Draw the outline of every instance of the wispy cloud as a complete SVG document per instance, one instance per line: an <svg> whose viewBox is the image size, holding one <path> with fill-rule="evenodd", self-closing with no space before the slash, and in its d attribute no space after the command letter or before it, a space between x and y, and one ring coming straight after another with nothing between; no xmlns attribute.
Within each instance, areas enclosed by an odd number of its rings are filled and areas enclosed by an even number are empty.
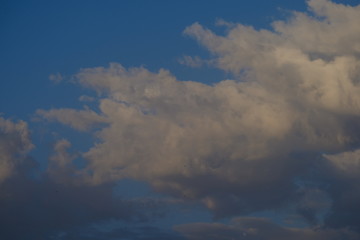
<svg viewBox="0 0 360 240"><path fill-rule="evenodd" d="M59 73L55 73L57 74L50 74L49 77L49 81L50 79L53 83L57 84L59 83L63 80L63 76Z"/></svg>
<svg viewBox="0 0 360 240"><path fill-rule="evenodd" d="M200 68L203 64L207 63L198 56L194 56L194 57L186 55L184 56L178 60L179 63L187 66L195 68Z"/></svg>

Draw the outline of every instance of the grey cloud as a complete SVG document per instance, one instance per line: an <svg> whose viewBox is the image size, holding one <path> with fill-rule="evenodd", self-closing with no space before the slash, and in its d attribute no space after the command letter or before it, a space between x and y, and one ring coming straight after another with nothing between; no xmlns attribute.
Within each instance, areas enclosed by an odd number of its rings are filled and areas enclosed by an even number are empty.
<svg viewBox="0 0 360 240"><path fill-rule="evenodd" d="M88 130L93 127L102 124L106 123L106 119L102 116L99 115L95 112L89 109L84 108L86 109L78 111L71 109L53 109L48 111L40 110L37 111L36 114L41 117L50 121L56 120L64 124L68 124L75 129L83 131Z"/></svg>
<svg viewBox="0 0 360 240"><path fill-rule="evenodd" d="M322 171L327 184L326 189L330 195L333 202L332 207L325 219L325 224L330 227L335 228L348 227L348 228L356 231L360 231L360 208L359 204L360 196L360 188L359 149L356 150L345 152L339 154L325 155L323 167L326 171Z"/></svg>
<svg viewBox="0 0 360 240"><path fill-rule="evenodd" d="M79 168L75 166L74 161L78 156L74 153L70 153L68 150L71 148L71 144L67 139L62 139L57 141L54 145L53 154L49 157L48 164L47 173L49 177L52 181L63 184L81 184L82 180L80 179L77 172Z"/></svg>
<svg viewBox="0 0 360 240"><path fill-rule="evenodd" d="M99 222L104 223L111 220L116 220L128 223L143 221L147 221L156 217L158 205L155 201L151 204L144 204L146 200L142 201L122 199L113 195L114 184L106 184L95 186L74 185L55 182L45 176L39 180L35 180L22 176L23 177L12 178L2 185L0 192L1 196L0 201L0 222L1 226L0 231L0 239L50 239L54 238L60 234L71 235L79 240L81 230ZM58 239L73 239L68 237Z"/></svg>
<svg viewBox="0 0 360 240"><path fill-rule="evenodd" d="M123 199L113 194L115 183L102 184L95 186L84 185L77 175L77 168L73 162L76 156L68 152L71 146L70 142L63 139L58 141L54 146L54 152L49 161L48 171L44 172L37 171L38 163L28 155L33 147L26 122L22 121L14 122L0 117L1 182L0 187L0 239L56 239L59 235L75 232L99 222L103 223L112 220L117 220L129 223L145 222L149 219L157 218L161 215L160 206L165 205L154 199Z"/></svg>
<svg viewBox="0 0 360 240"><path fill-rule="evenodd" d="M75 231L65 234L59 239L68 240L74 240L79 239L79 237L83 240L101 240L120 239L143 240L186 240L180 234L170 230L162 230L162 229L150 226L144 226L140 227L125 227L117 228L111 231L101 231L95 228L88 228L84 230L80 231Z"/></svg>
<svg viewBox="0 0 360 240"><path fill-rule="evenodd" d="M0 184L8 178L15 174L19 165L23 165L23 162L30 161L25 155L34 147L30 139L30 133L28 129L27 123L23 121L14 122L10 120L0 117Z"/></svg>
<svg viewBox="0 0 360 240"><path fill-rule="evenodd" d="M191 56L186 55L184 56L178 60L179 63L190 67L197 68L201 67L205 62L198 56L193 57Z"/></svg>
<svg viewBox="0 0 360 240"><path fill-rule="evenodd" d="M339 175L340 174L347 177L359 178L360 177L358 174L360 171L360 149L356 149L353 151L349 151L336 154L324 154L324 156L334 167L337 171Z"/></svg>
<svg viewBox="0 0 360 240"><path fill-rule="evenodd" d="M85 95L83 95L79 97L79 101L84 102L92 102L96 99L95 98Z"/></svg>
<svg viewBox="0 0 360 240"><path fill-rule="evenodd" d="M190 240L232 240L239 240L243 239L252 240L286 240L290 239L299 240L307 239L312 240L335 240L339 239L346 240L354 240L359 238L359 234L345 229L338 230L322 229L295 228L285 227L273 223L266 219L258 218L248 218L244 217L242 218L236 218L228 225L220 223L192 223L175 226L174 229L180 232Z"/></svg>
<svg viewBox="0 0 360 240"><path fill-rule="evenodd" d="M49 77L49 81L50 79L53 83L57 84L59 83L63 80L63 76L59 73L55 73L57 74L50 74Z"/></svg>

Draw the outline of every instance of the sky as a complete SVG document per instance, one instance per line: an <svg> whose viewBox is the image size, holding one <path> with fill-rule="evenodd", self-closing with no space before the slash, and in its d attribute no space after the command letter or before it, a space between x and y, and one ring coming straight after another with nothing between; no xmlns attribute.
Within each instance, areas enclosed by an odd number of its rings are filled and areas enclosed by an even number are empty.
<svg viewBox="0 0 360 240"><path fill-rule="evenodd" d="M360 238L360 0L327 0L289 1L283 0L159 1L94 1L8 1L1 1L0 16L0 77L0 239L103 240L302 240L355 240Z"/></svg>

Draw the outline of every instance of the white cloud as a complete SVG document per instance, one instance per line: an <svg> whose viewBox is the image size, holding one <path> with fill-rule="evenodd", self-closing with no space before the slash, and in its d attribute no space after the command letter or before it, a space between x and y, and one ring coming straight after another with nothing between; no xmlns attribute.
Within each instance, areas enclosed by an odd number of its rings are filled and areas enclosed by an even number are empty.
<svg viewBox="0 0 360 240"><path fill-rule="evenodd" d="M242 25L231 25L227 35L220 36L196 23L184 30L213 52L217 67L233 74L235 80L225 80L211 86L195 82L179 82L167 69L154 73L142 67L126 69L119 64L114 63L108 68L101 67L82 70L76 77L82 85L97 91L99 98L99 110L54 109L47 111L39 110L38 114L49 120L56 120L79 130L89 130L93 124L106 123L96 134L100 141L82 156L89 162L84 172L91 172L87 180L94 184L128 178L148 181L158 190L183 198L203 201L209 208L221 215L241 213L282 206L294 198L296 188L292 181L311 167L317 155L312 153L346 151L350 145L359 145L360 93L360 64L358 47L360 32L358 27L360 8L344 6L321 0L313 0L308 2L314 16L296 12L290 20L273 23L275 30L258 30ZM295 153L306 153L299 158Z"/></svg>

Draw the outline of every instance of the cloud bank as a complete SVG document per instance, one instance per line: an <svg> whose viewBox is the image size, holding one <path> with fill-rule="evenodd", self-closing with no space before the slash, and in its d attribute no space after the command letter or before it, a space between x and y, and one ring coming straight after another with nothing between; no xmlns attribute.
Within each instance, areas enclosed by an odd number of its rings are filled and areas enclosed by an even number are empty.
<svg viewBox="0 0 360 240"><path fill-rule="evenodd" d="M312 240L333 240L337 239L354 240L358 238L358 235L347 230L336 231L332 230L323 230L319 229L317 230L294 228L286 228L270 222L267 219L243 217L244 218L236 218L228 225L217 223L198 223L179 225L175 227L176 230L183 233L189 240L203 240L208 239L231 240L239 240L243 239L250 240L286 240L290 239L299 240L307 239Z"/></svg>
<svg viewBox="0 0 360 240"><path fill-rule="evenodd" d="M356 203L360 200L359 180L360 116L360 33L358 25L360 21L360 6L354 7L338 4L325 0L310 0L308 13L294 12L291 18L284 21L274 21L272 30L259 30L239 24L229 24L225 35L218 35L196 22L185 29L185 33L191 36L208 49L214 58L207 60L216 67L232 74L233 78L220 81L212 86L193 81L179 81L169 71L162 69L157 72L152 72L142 67L127 69L115 62L106 67L83 69L75 76L81 85L94 90L97 94L98 108L37 110L37 114L48 120L60 122L81 131L92 131L99 141L81 156L87 161L86 167L78 172L85 184L96 185L109 183L128 178L149 182L158 191L185 200L200 201L219 218L296 205L301 215L310 222L319 216L319 209L308 192L319 191L331 201L326 217L320 222L329 227L342 228L347 227L358 232L360 209ZM328 233L309 233L304 230L296 233L310 239L327 239ZM294 231L278 227L278 233L286 239L295 235ZM188 234L188 227L181 227ZM265 229L267 223L261 222Z"/></svg>
<svg viewBox="0 0 360 240"><path fill-rule="evenodd" d="M49 158L46 171L38 171L39 163L29 155L30 150L34 148L30 135L27 122L21 121L16 122L0 117L0 239L72 239L80 237L84 239L95 239L86 234L90 232L99 239L108 239L115 236L121 237L127 235L143 239L142 236L147 235L157 237L173 236L171 234L155 228L149 229L145 226L136 228L128 227L124 230L118 229L114 232L104 233L100 230L95 228L94 225L112 220L134 224L156 219L161 215L160 203L162 207L167 205L166 201L148 198L140 199L125 199L118 195L114 195L115 183L109 183L94 185L85 185L78 177L77 168L74 163L76 155L69 152L70 142L64 139L59 140L54 144L52 154Z"/></svg>

